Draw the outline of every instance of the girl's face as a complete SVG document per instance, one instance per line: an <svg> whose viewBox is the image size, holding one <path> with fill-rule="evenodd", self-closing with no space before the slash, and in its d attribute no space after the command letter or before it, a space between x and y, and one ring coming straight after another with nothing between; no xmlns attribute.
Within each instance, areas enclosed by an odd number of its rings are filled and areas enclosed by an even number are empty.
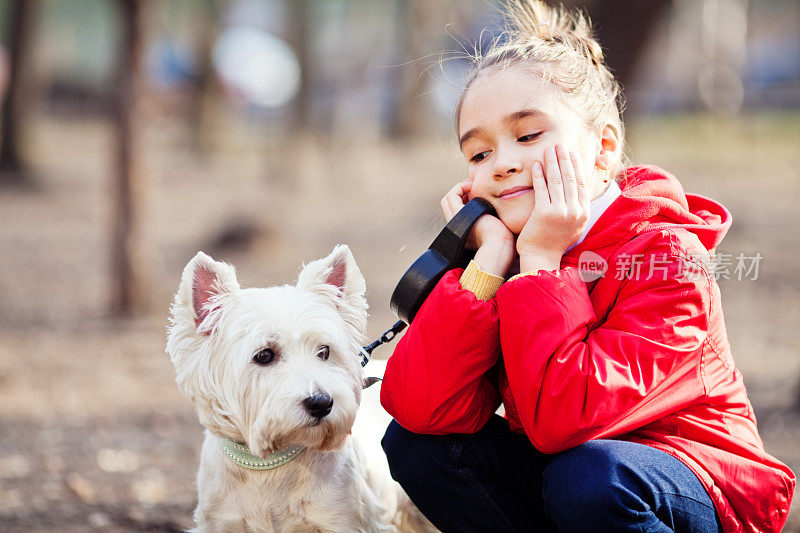
<svg viewBox="0 0 800 533"><path fill-rule="evenodd" d="M592 200L602 193L604 183L594 175L595 163L602 146L600 135L589 131L579 116L561 100L555 87L521 65L517 65L504 69L496 69L480 74L473 82L463 100L459 118L459 134L461 150L468 162L469 176L473 181L470 196L483 198L493 205L501 221L517 236L529 218L534 206L534 196L532 186L532 164L537 161L544 163L544 150L561 142L568 150L575 152L584 166L583 171Z"/></svg>

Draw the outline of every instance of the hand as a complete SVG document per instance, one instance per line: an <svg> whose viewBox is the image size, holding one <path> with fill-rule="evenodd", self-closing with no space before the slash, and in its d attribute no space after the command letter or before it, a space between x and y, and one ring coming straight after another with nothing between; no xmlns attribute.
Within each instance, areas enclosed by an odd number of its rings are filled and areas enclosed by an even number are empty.
<svg viewBox="0 0 800 533"><path fill-rule="evenodd" d="M483 271L500 276L504 276L515 256L515 236L498 217L490 215L482 215L474 225L468 238L467 249L476 250L475 261ZM448 223L452 218L469 200L469 193L473 183L472 179L468 179L455 185L441 200L441 207Z"/></svg>
<svg viewBox="0 0 800 533"><path fill-rule="evenodd" d="M517 238L516 249L520 256L520 268L524 272L540 269L552 270L560 268L560 261L564 251L580 237L589 220L589 194L584 169L576 154L559 143L555 148L546 148L544 159L544 166L539 162L534 162L532 171L535 205L530 217Z"/></svg>
<svg viewBox="0 0 800 533"><path fill-rule="evenodd" d="M490 242L500 243L505 242L513 244L515 237L500 219L491 215L483 215L473 226L467 241L467 249L477 250L483 245ZM472 179L468 179L455 185L441 200L441 207L448 223L455 215L469 200L469 193L473 183Z"/></svg>

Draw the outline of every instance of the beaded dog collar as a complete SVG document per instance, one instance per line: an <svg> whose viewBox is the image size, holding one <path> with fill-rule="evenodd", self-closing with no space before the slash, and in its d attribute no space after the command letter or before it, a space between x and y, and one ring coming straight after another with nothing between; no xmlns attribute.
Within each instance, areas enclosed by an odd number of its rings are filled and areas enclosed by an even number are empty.
<svg viewBox="0 0 800 533"><path fill-rule="evenodd" d="M218 440L221 450L226 457L243 468L255 470L269 470L282 466L298 456L305 450L305 447L299 444L291 445L283 450L269 454L263 458L252 454L247 446L235 442L229 439L223 438L218 438Z"/></svg>

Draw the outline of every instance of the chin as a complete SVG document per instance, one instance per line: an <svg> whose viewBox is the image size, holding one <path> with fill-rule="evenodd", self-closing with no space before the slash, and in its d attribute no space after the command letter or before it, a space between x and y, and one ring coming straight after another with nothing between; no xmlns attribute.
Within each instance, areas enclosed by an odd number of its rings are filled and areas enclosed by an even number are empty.
<svg viewBox="0 0 800 533"><path fill-rule="evenodd" d="M516 236L518 236L529 219L533 210L534 206L532 201L525 198L519 198L522 202L511 205L505 205L495 206L499 218L510 231Z"/></svg>
<svg viewBox="0 0 800 533"><path fill-rule="evenodd" d="M522 230L530 215L526 216L515 214L504 214L499 216L500 219L507 228L516 236L518 236Z"/></svg>

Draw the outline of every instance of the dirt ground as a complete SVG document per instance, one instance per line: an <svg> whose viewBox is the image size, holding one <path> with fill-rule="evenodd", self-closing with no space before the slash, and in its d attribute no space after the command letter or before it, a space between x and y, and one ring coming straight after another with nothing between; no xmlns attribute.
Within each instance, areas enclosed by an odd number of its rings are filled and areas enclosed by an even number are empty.
<svg viewBox="0 0 800 533"><path fill-rule="evenodd" d="M41 116L30 124L29 154L38 186L37 191L0 191L0 531L173 531L190 526L195 497L194 477L202 434L190 403L179 394L164 346L168 307L184 264L199 248L235 264L242 286L292 283L301 264L328 253L336 243L349 243L366 278L371 311L370 332L375 336L395 322L387 303L395 282L440 228L439 197L463 175L464 166L448 133L402 143L316 141L300 136L279 142L245 124L218 136L213 155L199 155L189 148L190 132L168 121L153 121L146 129L141 170L143 272L150 310L129 320L108 320L111 230L110 129L102 122ZM796 277L800 234L797 213L800 195L800 123L796 114L726 119L687 116L643 120L630 125L632 161L658 164L674 172L688 189L722 201L733 213L734 223L719 252L763 256L757 280L720 280L730 342L752 398L767 451L800 470L800 413L797 408L800 379L800 283ZM800 505L794 505L786 531L800 531Z"/></svg>

